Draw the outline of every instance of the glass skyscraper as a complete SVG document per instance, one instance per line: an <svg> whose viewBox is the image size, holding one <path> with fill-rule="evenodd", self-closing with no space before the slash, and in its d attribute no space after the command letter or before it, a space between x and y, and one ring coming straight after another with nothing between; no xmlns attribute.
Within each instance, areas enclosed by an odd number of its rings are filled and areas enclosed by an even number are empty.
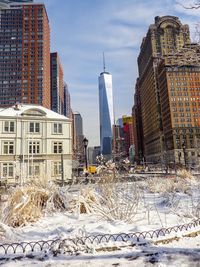
<svg viewBox="0 0 200 267"><path fill-rule="evenodd" d="M112 80L112 75L104 70L105 71L101 73L99 77L99 106L100 126L100 139L101 153L104 155L108 155L108 156L112 154L112 127L114 123L113 101Z"/></svg>

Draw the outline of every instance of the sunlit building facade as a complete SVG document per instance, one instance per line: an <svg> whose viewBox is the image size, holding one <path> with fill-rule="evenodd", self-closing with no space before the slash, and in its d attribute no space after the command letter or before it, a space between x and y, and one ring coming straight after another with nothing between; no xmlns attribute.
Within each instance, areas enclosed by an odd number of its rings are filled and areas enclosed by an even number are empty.
<svg viewBox="0 0 200 267"><path fill-rule="evenodd" d="M39 178L42 182L42 179L50 181L54 181L60 183L71 179L72 167L72 145L71 124L71 120L42 106L32 104L28 105L16 104L14 106L0 109L0 182L8 184L18 184L22 185L34 181ZM63 167L63 175L62 172L62 165Z"/></svg>
<svg viewBox="0 0 200 267"><path fill-rule="evenodd" d="M155 17L155 23L151 24L145 37L143 38L138 59L138 63L139 77L137 83L138 90L141 106L141 115L143 131L143 151L143 155L148 162L160 162L163 153L162 138L162 120L160 110L160 100L157 73L157 68L159 61L161 58L177 51L190 42L189 25L183 25L177 17L171 16L164 16L162 17Z"/></svg>
<svg viewBox="0 0 200 267"><path fill-rule="evenodd" d="M137 125L142 126L142 135L137 133L137 139L136 154L139 159L143 158L147 162L156 163L160 162L173 164L178 163L188 165L198 164L200 158L199 147L199 117L200 111L199 107L200 103L199 92L200 83L199 78L200 54L200 46L196 44L192 44L190 38L190 34L188 25L183 25L177 17L171 16L165 16L161 17L155 17L155 23L150 26L146 36L143 40L140 49L140 53L138 57L138 63L139 75L136 85L135 104L134 109L136 116L136 121Z"/></svg>
<svg viewBox="0 0 200 267"><path fill-rule="evenodd" d="M184 47L175 54L166 56L160 63L158 66L158 81L159 89L162 124L163 129L162 134L162 141L163 151L166 151L168 157L168 161L174 161L180 163L184 163L188 166L195 165L200 162L200 85L200 46L196 44L192 44Z"/></svg>
<svg viewBox="0 0 200 267"><path fill-rule="evenodd" d="M99 79L99 107L100 127L100 139L101 153L108 156L112 154L112 136L113 138L112 130L112 126L114 125L114 121L113 100L112 79L112 75L108 72L105 71L100 74Z"/></svg>
<svg viewBox="0 0 200 267"><path fill-rule="evenodd" d="M32 1L0 1L0 107L6 107L15 104L16 102L38 104L51 109L50 78L50 30L48 18L44 4L33 3Z"/></svg>

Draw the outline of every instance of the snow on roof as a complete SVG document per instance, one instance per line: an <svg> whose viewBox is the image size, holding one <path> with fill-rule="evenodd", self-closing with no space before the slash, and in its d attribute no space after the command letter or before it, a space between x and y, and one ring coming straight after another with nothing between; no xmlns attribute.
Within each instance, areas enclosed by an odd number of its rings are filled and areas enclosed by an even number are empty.
<svg viewBox="0 0 200 267"><path fill-rule="evenodd" d="M42 106L34 104L16 104L16 105L6 108L4 108L0 109L0 117L3 116L13 117L18 116L25 116L27 115L31 116L36 116L38 115L43 116L46 118L53 119L70 120L66 116L59 114ZM33 114L35 113L36 115Z"/></svg>

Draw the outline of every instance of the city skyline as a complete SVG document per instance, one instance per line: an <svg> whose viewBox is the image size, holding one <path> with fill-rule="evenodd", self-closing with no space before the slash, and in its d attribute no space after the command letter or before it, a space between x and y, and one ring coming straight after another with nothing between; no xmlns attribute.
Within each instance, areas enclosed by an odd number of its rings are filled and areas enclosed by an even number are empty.
<svg viewBox="0 0 200 267"><path fill-rule="evenodd" d="M102 52L105 51L107 62L107 67L112 74L113 78L113 88L115 111L115 117L116 119L124 115L130 115L133 104L133 96L136 79L138 75L137 70L137 58L142 39L145 35L149 25L153 23L155 16L171 15L178 16L184 24L189 24L192 40L194 37L194 27L198 20L198 10L187 10L182 7L172 0L158 1L144 1L141 3L138 1L126 0L122 2L117 0L103 1L89 1L87 0L83 2L79 0L74 1L70 1L59 0L59 6L56 0L44 0L48 13L51 30L51 52L57 51L60 55L64 71L64 78L68 85L71 96L72 107L74 111L79 111L83 117L83 121L84 133L89 140L89 146L95 145L99 145L99 122L98 99L98 75L102 70ZM184 4L189 4L189 1L180 1ZM34 0L36 3L41 1Z"/></svg>

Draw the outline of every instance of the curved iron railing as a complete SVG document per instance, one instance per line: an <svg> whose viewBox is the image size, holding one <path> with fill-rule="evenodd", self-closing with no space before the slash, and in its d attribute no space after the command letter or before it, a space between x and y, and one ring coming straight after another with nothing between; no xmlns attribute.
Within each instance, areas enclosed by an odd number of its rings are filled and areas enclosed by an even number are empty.
<svg viewBox="0 0 200 267"><path fill-rule="evenodd" d="M186 230L186 231L190 229L200 225L200 218L188 224L178 225L171 227L154 230L140 232L113 234L104 234L92 235L84 237L68 238L64 239L46 240L42 240L34 242L26 242L6 244L0 244L0 260L4 259L16 254L21 255L30 255L30 253L47 252L52 251L52 254L55 250L60 251L63 245L67 248L69 248L64 251L70 253L78 251L77 246L86 246L92 244L96 244L107 243L111 241L119 241L126 242L131 241L132 243L136 243L142 241L168 235L172 233L176 233L180 231ZM71 248L74 246L74 249Z"/></svg>

